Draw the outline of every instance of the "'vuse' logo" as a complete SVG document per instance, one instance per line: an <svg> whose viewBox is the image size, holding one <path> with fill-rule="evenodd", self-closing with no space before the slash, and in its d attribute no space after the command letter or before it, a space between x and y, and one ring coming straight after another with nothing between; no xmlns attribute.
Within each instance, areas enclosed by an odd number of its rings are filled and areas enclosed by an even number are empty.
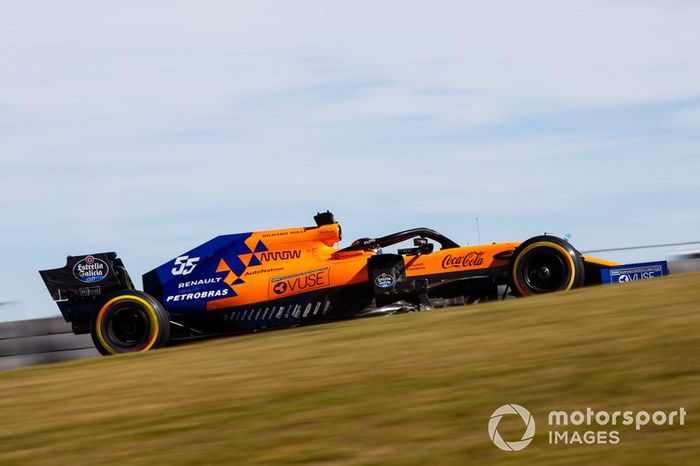
<svg viewBox="0 0 700 466"><path fill-rule="evenodd" d="M535 420L528 410L521 406L516 404L508 404L500 407L494 411L489 420L488 427L489 436L495 445L502 450L507 451L518 451L523 449L531 443L535 433ZM525 424L526 428L521 440L510 442L504 441L497 429L499 423L504 415L512 415L515 414L519 415Z"/></svg>

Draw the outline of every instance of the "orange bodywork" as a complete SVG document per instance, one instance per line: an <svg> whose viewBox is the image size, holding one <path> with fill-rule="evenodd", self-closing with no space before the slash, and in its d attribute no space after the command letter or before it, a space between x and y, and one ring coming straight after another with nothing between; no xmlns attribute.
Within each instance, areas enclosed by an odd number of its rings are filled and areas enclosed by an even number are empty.
<svg viewBox="0 0 700 466"><path fill-rule="evenodd" d="M211 301L207 303L207 310L217 310L282 298L306 292L368 282L367 259L377 254L370 251L340 251L336 246L340 239L340 225L334 224L311 228L295 228L255 232L245 242L252 252L259 241L263 241L268 251L256 254L262 260L262 266L246 270L241 277L246 284L233 285L236 278L232 272L226 282L235 288L236 296ZM404 257L407 277L438 276L449 282L449 273L492 269L496 267L507 267L510 260L508 253L512 253L519 243L501 243L445 249L422 255ZM223 258L216 272L227 271L227 265ZM247 263L255 253L240 255L241 260ZM506 257L497 258L500 253Z"/></svg>
<svg viewBox="0 0 700 466"><path fill-rule="evenodd" d="M596 258L584 257L564 239L545 234L519 242L462 246L429 228L414 228L375 238L361 238L340 250L341 228L330 211L313 216L316 226L221 235L202 243L142 275L143 292L136 291L121 259L113 252L67 258L65 267L40 272L44 281L67 322L71 322L75 333L93 332L95 323L100 326L93 336L98 348L109 349L112 340L116 352L154 347L169 339L180 340L223 334L242 333L372 315L429 310L434 307L490 301L511 295L524 296L565 290L601 283L604 269L618 264ZM142 328L145 317L154 330L139 339L133 336L135 329ZM107 329L111 314L118 315L120 338ZM412 240L415 246L385 253L381 249L401 245ZM146 311L139 317L133 302Z"/></svg>

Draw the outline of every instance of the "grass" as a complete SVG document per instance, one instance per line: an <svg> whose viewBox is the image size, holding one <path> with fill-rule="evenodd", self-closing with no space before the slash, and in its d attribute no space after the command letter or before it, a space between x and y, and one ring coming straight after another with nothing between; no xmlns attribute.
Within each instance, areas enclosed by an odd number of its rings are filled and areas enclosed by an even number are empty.
<svg viewBox="0 0 700 466"><path fill-rule="evenodd" d="M354 465L575 464L699 464L700 452L700 275L687 275L619 286L599 287L546 296L430 312L344 322L199 343L147 353L27 368L0 373L0 465L156 464L350 464ZM633 428L619 426L619 445L548 445L546 420L550 409L583 410L589 406L597 410L687 410L686 426ZM533 443L523 451L509 454L496 449L487 436L487 419L495 409L505 403L520 403L534 414L538 429ZM505 432L519 438L523 426L504 420Z"/></svg>

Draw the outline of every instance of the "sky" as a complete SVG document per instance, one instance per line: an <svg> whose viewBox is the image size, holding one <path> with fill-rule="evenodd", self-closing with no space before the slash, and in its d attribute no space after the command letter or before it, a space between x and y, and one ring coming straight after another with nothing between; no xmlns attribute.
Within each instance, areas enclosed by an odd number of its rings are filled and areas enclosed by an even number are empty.
<svg viewBox="0 0 700 466"><path fill-rule="evenodd" d="M700 2L605 1L529 2L293 1L28 1L0 5L0 300L16 304L0 307L0 321L58 314L36 271L65 265L65 256L117 250L138 285L142 274L218 234L309 225L315 212L331 209L343 226L345 246L357 237L378 236L410 227L431 226L460 243L477 244L476 217L482 241L520 241L545 231L569 236L578 250L700 240ZM667 249L604 254L607 259L626 261L665 259Z"/></svg>

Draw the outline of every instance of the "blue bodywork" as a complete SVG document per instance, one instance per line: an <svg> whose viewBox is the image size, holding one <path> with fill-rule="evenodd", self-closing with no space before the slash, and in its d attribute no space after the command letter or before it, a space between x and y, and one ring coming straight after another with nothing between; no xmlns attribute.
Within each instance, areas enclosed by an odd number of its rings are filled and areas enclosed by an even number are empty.
<svg viewBox="0 0 700 466"><path fill-rule="evenodd" d="M254 254L247 264L240 259L240 255L268 250L260 241L253 252L244 242L253 234L251 232L219 236L188 251L144 275L144 291L159 298L171 315L178 315L185 312L206 310L206 302L212 299L236 296L235 286L244 283L241 277L247 268L261 265ZM229 270L218 271L222 257L226 257Z"/></svg>
<svg viewBox="0 0 700 466"><path fill-rule="evenodd" d="M654 262L628 264L607 268L601 270L602 284L623 283L634 281L643 280L668 275L668 268L666 260Z"/></svg>

